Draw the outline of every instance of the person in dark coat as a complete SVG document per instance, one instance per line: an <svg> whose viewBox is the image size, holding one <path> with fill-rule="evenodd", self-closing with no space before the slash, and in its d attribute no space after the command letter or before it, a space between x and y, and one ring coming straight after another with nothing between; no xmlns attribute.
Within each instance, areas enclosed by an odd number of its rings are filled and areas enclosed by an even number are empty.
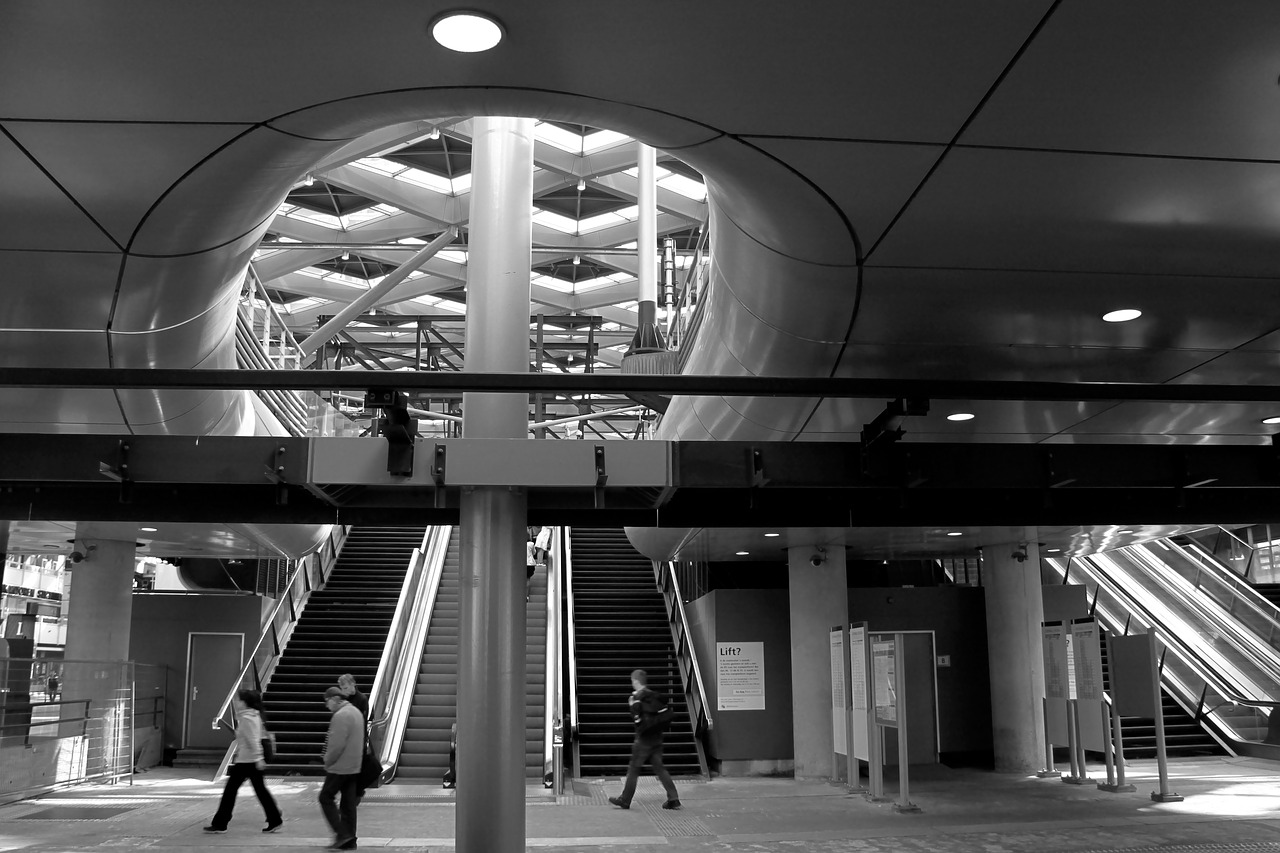
<svg viewBox="0 0 1280 853"><path fill-rule="evenodd" d="M680 809L681 805L675 785L663 763L662 756L664 726L657 723L657 715L667 707L666 698L647 687L647 672L637 669L631 673L632 692L628 700L629 708L635 728L635 736L627 775L623 790L619 796L609 798L609 803L624 809L629 809L637 784L640 771L646 763L650 765L666 793L667 798L662 807L666 809Z"/></svg>

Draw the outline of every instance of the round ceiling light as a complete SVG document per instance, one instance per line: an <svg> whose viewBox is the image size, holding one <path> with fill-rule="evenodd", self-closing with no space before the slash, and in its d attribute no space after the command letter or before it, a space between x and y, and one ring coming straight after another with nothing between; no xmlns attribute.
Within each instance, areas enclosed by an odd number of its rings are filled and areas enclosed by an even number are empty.
<svg viewBox="0 0 1280 853"><path fill-rule="evenodd" d="M486 51L496 46L503 39L503 29L495 19L475 12L467 11L454 11L446 14L436 19L431 26L432 37L442 46L458 52L473 53Z"/></svg>
<svg viewBox="0 0 1280 853"><path fill-rule="evenodd" d="M971 420L975 418L974 413L960 412L953 413L946 416L946 420L958 422Z"/></svg>
<svg viewBox="0 0 1280 853"><path fill-rule="evenodd" d="M1103 315L1102 319L1107 322L1115 323L1126 322L1136 319L1143 314L1139 309L1126 308L1112 311Z"/></svg>

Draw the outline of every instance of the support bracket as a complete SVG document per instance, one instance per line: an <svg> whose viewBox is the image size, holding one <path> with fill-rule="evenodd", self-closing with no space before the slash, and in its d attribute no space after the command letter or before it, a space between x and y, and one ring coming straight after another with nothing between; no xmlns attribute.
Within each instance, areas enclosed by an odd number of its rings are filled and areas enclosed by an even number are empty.
<svg viewBox="0 0 1280 853"><path fill-rule="evenodd" d="M287 449L285 445L278 445L274 448L271 466L264 466L264 477L276 485L275 503L278 507L288 505L288 482L284 475L286 470L283 459Z"/></svg>
<svg viewBox="0 0 1280 853"><path fill-rule="evenodd" d="M116 465L112 466L105 462L99 462L99 473L104 476L120 484L119 503L131 503L134 482L129 472L129 454L131 447L130 441L122 440L118 444Z"/></svg>
<svg viewBox="0 0 1280 853"><path fill-rule="evenodd" d="M604 490L608 477L606 466L604 445L597 444L594 448L594 453L596 480L594 491L594 506L598 509L605 506L605 494Z"/></svg>
<svg viewBox="0 0 1280 853"><path fill-rule="evenodd" d="M445 444L435 443L430 471L435 486L433 506L438 509L445 507L446 503L445 487L446 483L446 448Z"/></svg>

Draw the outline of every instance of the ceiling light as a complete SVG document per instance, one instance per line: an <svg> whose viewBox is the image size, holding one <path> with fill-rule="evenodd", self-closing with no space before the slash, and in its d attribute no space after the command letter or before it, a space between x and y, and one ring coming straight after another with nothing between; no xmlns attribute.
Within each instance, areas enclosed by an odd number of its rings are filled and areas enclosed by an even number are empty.
<svg viewBox="0 0 1280 853"><path fill-rule="evenodd" d="M1061 549L1059 548L1051 548L1046 550L1049 553L1057 553L1061 551Z"/></svg>
<svg viewBox="0 0 1280 853"><path fill-rule="evenodd" d="M312 174L307 174L303 181L303 185L309 187L314 185L315 180Z"/></svg>
<svg viewBox="0 0 1280 853"><path fill-rule="evenodd" d="M158 528L152 527L141 527L139 531L146 532L156 532Z"/></svg>
<svg viewBox="0 0 1280 853"><path fill-rule="evenodd" d="M763 534L767 538L774 538L780 536L780 534L775 532L771 532Z"/></svg>
<svg viewBox="0 0 1280 853"><path fill-rule="evenodd" d="M578 192L583 192L586 188L587 185L585 179L579 179L576 187Z"/></svg>
<svg viewBox="0 0 1280 853"><path fill-rule="evenodd" d="M1107 322L1117 323L1131 321L1141 316L1142 312L1137 309L1128 308L1115 310L1103 315L1102 319Z"/></svg>
<svg viewBox="0 0 1280 853"><path fill-rule="evenodd" d="M1280 416L1273 416L1262 419L1261 423L1269 425L1280 424Z"/></svg>
<svg viewBox="0 0 1280 853"><path fill-rule="evenodd" d="M952 531L947 533L947 536L960 536L964 534L960 531Z"/></svg>
<svg viewBox="0 0 1280 853"><path fill-rule="evenodd" d="M581 259L579 255L575 255L572 262L575 266L581 264Z"/></svg>
<svg viewBox="0 0 1280 853"><path fill-rule="evenodd" d="M344 261L350 260L350 251L344 250L341 255L341 259Z"/></svg>
<svg viewBox="0 0 1280 853"><path fill-rule="evenodd" d="M426 138L430 140L436 140L440 138L440 132L439 128L433 126Z"/></svg>
<svg viewBox="0 0 1280 853"><path fill-rule="evenodd" d="M735 552L737 556L745 556L749 555L750 551L739 551Z"/></svg>
<svg viewBox="0 0 1280 853"><path fill-rule="evenodd" d="M946 416L946 419L950 421L954 421L958 422L971 420L975 418L975 415L971 413L961 412L957 412Z"/></svg>
<svg viewBox="0 0 1280 853"><path fill-rule="evenodd" d="M503 39L503 30L495 19L473 12L453 12L446 14L435 20L431 26L432 36L439 44L451 50L470 53L486 51L496 46Z"/></svg>

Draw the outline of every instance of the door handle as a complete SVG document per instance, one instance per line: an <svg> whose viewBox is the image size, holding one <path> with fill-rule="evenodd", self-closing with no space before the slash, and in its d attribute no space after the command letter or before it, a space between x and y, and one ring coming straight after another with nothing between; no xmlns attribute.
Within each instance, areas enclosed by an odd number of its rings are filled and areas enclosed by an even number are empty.
<svg viewBox="0 0 1280 853"><path fill-rule="evenodd" d="M199 690L198 686L192 686L192 693L191 698L193 701L197 700Z"/></svg>

